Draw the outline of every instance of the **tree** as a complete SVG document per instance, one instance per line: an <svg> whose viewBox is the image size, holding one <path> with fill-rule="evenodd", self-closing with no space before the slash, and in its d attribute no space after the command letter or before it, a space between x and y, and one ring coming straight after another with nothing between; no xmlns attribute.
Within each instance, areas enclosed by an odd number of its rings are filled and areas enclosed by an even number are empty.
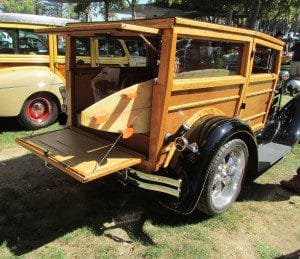
<svg viewBox="0 0 300 259"><path fill-rule="evenodd" d="M136 19L136 13L135 9L137 2L137 0L126 0L126 1L128 4L131 10L131 13L132 19Z"/></svg>
<svg viewBox="0 0 300 259"><path fill-rule="evenodd" d="M7 1L3 1L0 5L0 7L3 12L16 13L36 14L39 14L39 10L41 6L41 1L39 0L5 0Z"/></svg>
<svg viewBox="0 0 300 259"><path fill-rule="evenodd" d="M161 6L175 8L193 12L195 18L203 20L207 20L213 22L221 21L231 25L234 23L240 26L246 26L251 29L259 29L271 33L275 33L279 27L286 28L286 27L290 28L294 23L296 25L300 9L300 0L218 0L155 0L155 4Z"/></svg>
<svg viewBox="0 0 300 259"><path fill-rule="evenodd" d="M82 15L84 16L84 20L87 21L88 21L88 13L89 15L91 1L87 0L85 0L77 4L74 8L74 12L77 13L78 17L76 18L80 19L81 14Z"/></svg>
<svg viewBox="0 0 300 259"><path fill-rule="evenodd" d="M47 0L43 0L42 3L44 8L43 13L49 16L62 17L64 17L64 12L63 3L61 2L51 1Z"/></svg>

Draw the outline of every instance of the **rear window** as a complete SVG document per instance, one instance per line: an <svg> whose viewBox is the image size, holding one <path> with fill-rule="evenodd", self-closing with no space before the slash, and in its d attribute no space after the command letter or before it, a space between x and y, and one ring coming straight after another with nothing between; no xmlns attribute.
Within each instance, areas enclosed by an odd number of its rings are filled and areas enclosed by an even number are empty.
<svg viewBox="0 0 300 259"><path fill-rule="evenodd" d="M98 38L98 47L99 57L124 57L125 55L125 53L121 44L119 40L111 38L100 37L102 38Z"/></svg>

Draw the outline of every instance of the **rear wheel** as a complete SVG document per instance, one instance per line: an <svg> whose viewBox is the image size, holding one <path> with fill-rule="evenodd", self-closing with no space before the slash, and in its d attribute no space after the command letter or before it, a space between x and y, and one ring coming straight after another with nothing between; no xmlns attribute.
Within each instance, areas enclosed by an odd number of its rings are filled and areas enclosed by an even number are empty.
<svg viewBox="0 0 300 259"><path fill-rule="evenodd" d="M21 125L28 129L37 129L45 127L55 122L58 116L59 108L57 103L54 97L49 94L43 93L41 94L37 94L30 96L24 103L20 115L18 116L18 120Z"/></svg>
<svg viewBox="0 0 300 259"><path fill-rule="evenodd" d="M198 204L198 209L203 212L209 215L214 215L219 214L228 209L237 198L240 192L246 168L249 155L247 145L240 139L234 139L221 146L221 147L211 161L208 168L208 177Z"/></svg>

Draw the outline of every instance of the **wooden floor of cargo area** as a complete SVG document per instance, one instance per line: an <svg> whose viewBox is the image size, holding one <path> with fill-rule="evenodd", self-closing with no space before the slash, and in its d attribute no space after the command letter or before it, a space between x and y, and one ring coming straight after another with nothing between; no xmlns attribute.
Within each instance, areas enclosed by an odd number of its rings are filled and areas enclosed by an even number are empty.
<svg viewBox="0 0 300 259"><path fill-rule="evenodd" d="M17 142L24 147L28 149L61 170L69 174L82 182L87 182L104 176L116 172L120 170L140 163L142 158L141 155L118 145L114 146L110 152L109 151L113 143L74 128L66 128L61 130L45 133L39 135L17 139ZM99 162L103 159L102 163Z"/></svg>

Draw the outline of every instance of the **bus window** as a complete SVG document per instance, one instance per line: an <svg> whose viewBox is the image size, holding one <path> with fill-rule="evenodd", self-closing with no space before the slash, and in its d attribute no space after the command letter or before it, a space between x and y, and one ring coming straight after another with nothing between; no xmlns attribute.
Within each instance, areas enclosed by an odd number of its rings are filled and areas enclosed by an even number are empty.
<svg viewBox="0 0 300 259"><path fill-rule="evenodd" d="M48 37L47 35L37 34L35 33L31 30L18 30L18 42L19 54L29 54L46 55L49 53L48 46L47 41L48 43Z"/></svg>
<svg viewBox="0 0 300 259"><path fill-rule="evenodd" d="M15 54L16 52L16 44L17 40L16 35L16 30L3 28L3 30L1 27L0 32L0 54Z"/></svg>
<svg viewBox="0 0 300 259"><path fill-rule="evenodd" d="M58 55L63 56L65 56L66 52L66 41L64 37L62 36L57 36L57 51Z"/></svg>

